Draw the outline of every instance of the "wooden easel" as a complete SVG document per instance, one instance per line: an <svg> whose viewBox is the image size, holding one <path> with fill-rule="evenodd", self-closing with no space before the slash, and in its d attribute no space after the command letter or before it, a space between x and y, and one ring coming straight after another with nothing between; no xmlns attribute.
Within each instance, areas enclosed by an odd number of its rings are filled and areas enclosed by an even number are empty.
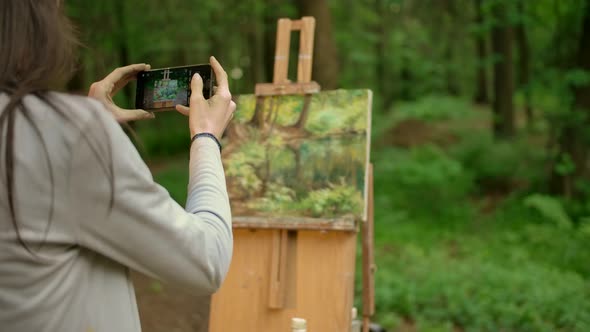
<svg viewBox="0 0 590 332"><path fill-rule="evenodd" d="M291 94L308 95L320 92L319 83L311 81L313 58L315 23L315 17L304 17L298 21L284 18L278 20L275 56L273 79L273 83L257 83L255 89L255 95L259 98L270 96ZM269 308L279 309L284 308L287 288L288 260L289 247L293 247L294 232L286 229L273 230L270 289L269 296ZM291 82L288 78L288 73L291 35L292 31L300 31L300 37L297 73L297 82Z"/></svg>
<svg viewBox="0 0 590 332"><path fill-rule="evenodd" d="M234 216L234 255L228 276L220 291L213 298L210 324L212 332L232 331L257 332L288 332L290 317L298 316L307 319L310 332L328 331L339 332L349 330L353 303L354 271L356 253L357 231L362 230L363 272L363 331L368 332L370 319L374 312L373 213L373 167L369 165L366 176L367 214L365 220L316 222L311 223L265 218L265 222L251 223L252 217ZM256 84L255 93L257 99L281 95L311 95L320 92L319 84L311 80L315 24L314 17L304 17L299 20L279 19L276 43L273 83ZM296 83L288 80L288 68L291 31L301 31Z"/></svg>

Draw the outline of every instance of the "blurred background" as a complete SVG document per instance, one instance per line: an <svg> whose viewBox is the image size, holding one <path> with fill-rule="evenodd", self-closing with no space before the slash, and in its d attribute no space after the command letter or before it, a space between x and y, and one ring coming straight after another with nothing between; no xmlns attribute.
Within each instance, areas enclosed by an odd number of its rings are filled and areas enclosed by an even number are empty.
<svg viewBox="0 0 590 332"><path fill-rule="evenodd" d="M79 28L82 43L79 69L66 89L84 94L91 83L118 66L142 61L155 68L207 62L208 56L214 54L228 71L233 94L252 94L256 82L271 82L277 18L310 15L317 19L313 77L325 90L367 88L374 90L372 156L375 167L376 250L377 272L376 293L377 321L390 331L590 331L590 183L588 163L590 135L590 0L220 0L216 1L176 0L67 0L67 11ZM185 118L174 112L160 113L155 120L133 124L138 147L160 183L183 205L186 195L188 130ZM123 106L133 106L133 85L115 99ZM146 286L147 291L161 292L163 286L153 282ZM298 38L292 38L294 53Z"/></svg>

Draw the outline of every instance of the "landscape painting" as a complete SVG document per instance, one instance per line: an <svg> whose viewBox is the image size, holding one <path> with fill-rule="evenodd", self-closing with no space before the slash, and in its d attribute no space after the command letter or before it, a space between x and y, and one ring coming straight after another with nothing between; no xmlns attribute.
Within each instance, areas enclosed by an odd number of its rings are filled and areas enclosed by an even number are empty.
<svg viewBox="0 0 590 332"><path fill-rule="evenodd" d="M226 132L222 157L225 169L233 215L239 217L287 217L291 219L303 218L307 220L336 220L344 218L364 221L366 213L366 178L370 146L370 121L372 93L368 90L336 90L305 96L294 95L286 96L257 97L253 95L242 95L236 98L237 108L233 121Z"/></svg>

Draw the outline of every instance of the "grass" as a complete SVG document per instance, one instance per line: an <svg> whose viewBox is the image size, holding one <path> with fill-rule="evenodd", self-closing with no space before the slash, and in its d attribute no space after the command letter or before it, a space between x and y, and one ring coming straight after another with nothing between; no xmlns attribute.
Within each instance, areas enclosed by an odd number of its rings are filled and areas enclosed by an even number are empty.
<svg viewBox="0 0 590 332"><path fill-rule="evenodd" d="M560 227L522 202L534 191L542 176L544 156L524 136L509 144L495 142L482 133L480 124L472 126L467 121L481 121L481 115L466 115L470 110L465 101L430 97L412 104L400 105L401 114L373 119L378 124L374 140L388 134L388 127L412 117L452 131L462 128L452 145L442 147L430 144L400 148L382 146L372 152L375 170L375 251L378 268L376 276L376 321L391 331L590 331L590 232L582 232L576 227ZM186 198L187 160L184 156L167 161L158 160L154 167L155 179L169 189L173 197L183 204ZM443 115L435 115L429 109L437 105L444 109ZM360 278L357 278L357 305L360 306Z"/></svg>

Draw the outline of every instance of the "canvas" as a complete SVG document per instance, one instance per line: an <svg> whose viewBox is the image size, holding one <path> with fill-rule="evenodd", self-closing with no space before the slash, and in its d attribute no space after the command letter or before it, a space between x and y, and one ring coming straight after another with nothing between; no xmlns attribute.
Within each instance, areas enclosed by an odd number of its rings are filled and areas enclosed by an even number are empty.
<svg viewBox="0 0 590 332"><path fill-rule="evenodd" d="M301 218L313 222L313 220L364 219L366 214L366 177L370 147L370 126L372 93L368 90L337 90L306 96L274 96L257 99L254 95L242 95L236 98L237 108L234 118L226 133L222 158L224 163L233 216L247 218L252 224L269 217L296 221Z"/></svg>

